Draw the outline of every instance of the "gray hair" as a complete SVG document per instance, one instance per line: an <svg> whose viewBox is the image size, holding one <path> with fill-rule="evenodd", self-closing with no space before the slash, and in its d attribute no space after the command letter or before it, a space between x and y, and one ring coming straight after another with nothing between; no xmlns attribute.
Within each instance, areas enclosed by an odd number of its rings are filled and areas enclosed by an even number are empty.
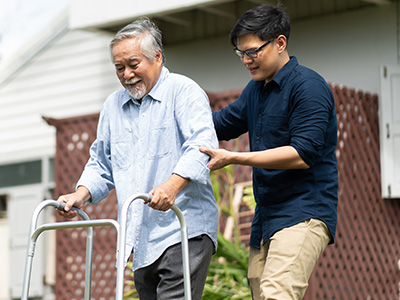
<svg viewBox="0 0 400 300"><path fill-rule="evenodd" d="M165 57L162 45L162 36L161 32L155 24L148 18L141 18L127 25L119 31L116 34L109 44L111 54L112 53L113 47L117 44L123 40L131 38L138 38L140 45L140 49L141 53L151 61L153 61L156 53L160 50L162 54L162 59L163 65L165 62Z"/></svg>

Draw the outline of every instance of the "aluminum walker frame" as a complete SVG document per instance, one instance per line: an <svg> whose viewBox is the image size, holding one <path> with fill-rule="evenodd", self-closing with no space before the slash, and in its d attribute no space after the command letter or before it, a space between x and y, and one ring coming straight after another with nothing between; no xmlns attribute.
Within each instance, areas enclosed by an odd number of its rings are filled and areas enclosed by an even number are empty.
<svg viewBox="0 0 400 300"><path fill-rule="evenodd" d="M31 278L32 266L36 243L37 239L43 231L68 228L87 228L86 247L85 284L84 300L91 300L91 294L92 264L93 240L93 227L106 226L113 226L117 232L117 271L116 294L116 300L123 300L123 294L124 276L125 262L124 264L127 220L127 216L129 208L132 202L138 199L141 199L147 202L151 201L153 195L137 193L127 198L122 207L120 218L120 223L112 219L106 219L90 220L87 214L81 210L73 207L72 210L76 211L82 219L81 221L73 221L49 223L37 226L39 215L44 208L50 206L60 210L64 210L65 204L54 200L46 200L40 203L33 212L30 227L24 275L21 300L28 300L30 279ZM191 290L189 260L189 251L186 221L181 211L177 206L173 205L171 208L175 213L179 220L181 228L182 249L184 289L185 300L191 300Z"/></svg>

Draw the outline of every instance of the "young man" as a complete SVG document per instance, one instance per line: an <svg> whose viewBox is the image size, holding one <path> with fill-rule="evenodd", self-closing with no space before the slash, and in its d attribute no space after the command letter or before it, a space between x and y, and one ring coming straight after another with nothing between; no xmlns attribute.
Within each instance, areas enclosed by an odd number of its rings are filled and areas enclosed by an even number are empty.
<svg viewBox="0 0 400 300"><path fill-rule="evenodd" d="M222 149L217 150L201 147L201 151L210 155L209 169L215 170L230 164L248 165L253 167L253 180L255 200L257 204L252 225L248 276L250 281L253 299L302 299L308 285L308 280L318 259L328 243L333 243L335 234L337 218L337 199L338 178L335 151L337 140L337 126L333 95L326 81L315 72L298 64L296 57L290 57L287 50L290 28L289 16L278 6L261 5L246 12L232 30L230 36L235 52L249 72L251 80L236 101L220 111L212 115L219 140L229 140L249 131L250 147L251 152L245 153L230 152Z"/></svg>
<svg viewBox="0 0 400 300"><path fill-rule="evenodd" d="M126 249L126 261L132 251L135 285L141 299L184 299L184 291L180 231L180 224L174 212L169 210L174 203L179 207L185 216L188 228L192 298L200 300L204 286L211 257L216 250L218 223L218 211L211 185L207 165L209 157L199 151L199 146L205 144L213 148L218 147L208 99L204 91L194 82L187 77L169 72L165 67L160 31L149 19L141 19L130 24L118 32L110 44L110 48L117 75L124 89L115 92L108 97L101 111L96 140L91 147L89 160L77 184L76 192L58 197L60 201L66 203L66 212L59 213L67 217L75 217L76 211L69 211L72 206L80 208L87 202L95 204L106 197L111 189L116 188L119 210L130 195L139 192L148 192L154 196L148 207L141 201L133 202L129 213Z"/></svg>

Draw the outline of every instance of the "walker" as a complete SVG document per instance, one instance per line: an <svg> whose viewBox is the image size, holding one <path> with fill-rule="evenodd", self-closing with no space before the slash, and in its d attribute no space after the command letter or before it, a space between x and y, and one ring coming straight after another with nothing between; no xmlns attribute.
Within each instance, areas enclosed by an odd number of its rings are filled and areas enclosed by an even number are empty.
<svg viewBox="0 0 400 300"><path fill-rule="evenodd" d="M106 219L90 220L87 214L81 210L73 207L72 210L76 211L82 220L80 221L73 221L49 223L37 226L38 216L45 207L52 206L60 210L64 210L65 204L54 200L46 200L39 204L34 211L32 216L29 235L23 283L21 300L28 300L29 288L34 253L37 239L42 232L49 230L68 228L87 228L86 247L85 284L85 300L91 300L92 255L93 245L93 227L106 226L113 226L117 232L117 254L118 260L117 269L116 292L116 300L123 300L124 265L127 219L128 210L132 202L138 199L141 199L147 202L151 201L153 195L137 193L132 195L125 201L121 210L120 223L112 219ZM181 211L177 206L173 205L171 208L175 213L179 220L181 229L184 289L185 300L191 300L190 272L189 265L189 253L186 221Z"/></svg>

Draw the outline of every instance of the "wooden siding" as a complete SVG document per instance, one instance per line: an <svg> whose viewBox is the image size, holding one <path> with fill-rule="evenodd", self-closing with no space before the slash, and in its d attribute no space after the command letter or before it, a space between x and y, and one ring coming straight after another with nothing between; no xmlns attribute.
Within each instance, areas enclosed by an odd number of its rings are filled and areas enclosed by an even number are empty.
<svg viewBox="0 0 400 300"><path fill-rule="evenodd" d="M24 66L0 86L0 146L0 164L21 161L25 161L46 156L53 156L55 152L55 130L42 119L43 116L58 118L62 118L74 115L82 115L99 111L103 102L109 93L120 87L111 63L108 48L109 36L102 34L80 31L68 31L53 41Z"/></svg>

